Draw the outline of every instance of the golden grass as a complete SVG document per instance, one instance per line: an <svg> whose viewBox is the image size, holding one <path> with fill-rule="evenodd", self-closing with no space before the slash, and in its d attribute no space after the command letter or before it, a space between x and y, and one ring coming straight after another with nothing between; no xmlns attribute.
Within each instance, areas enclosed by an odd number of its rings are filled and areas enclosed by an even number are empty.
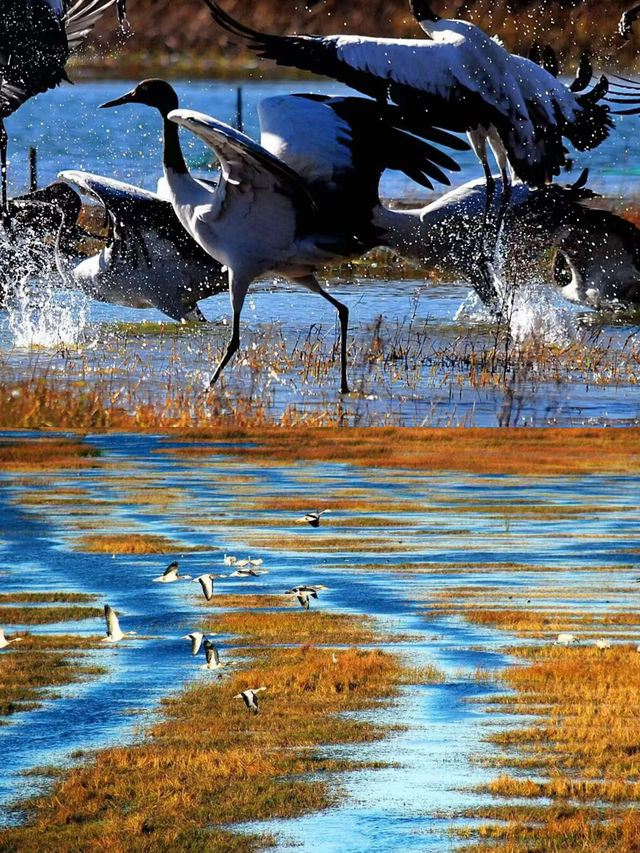
<svg viewBox="0 0 640 853"><path fill-rule="evenodd" d="M203 622L205 631L215 633L240 635L244 642L261 644L283 642L336 645L370 643L382 640L382 635L374 630L372 621L363 616L355 616L315 610L305 611L300 608L292 611L288 610L271 613L250 612L232 612L210 615Z"/></svg>
<svg viewBox="0 0 640 853"><path fill-rule="evenodd" d="M83 535L74 541L74 550L95 553L126 554L164 554L183 553L201 550L212 550L208 547L186 546L162 535L154 534L128 533L124 534L105 534Z"/></svg>
<svg viewBox="0 0 640 853"><path fill-rule="evenodd" d="M94 601L97 596L93 594L62 591L56 591L54 592L22 592L0 593L0 603L11 602L36 603L43 602L64 602L68 603L72 602L76 603Z"/></svg>
<svg viewBox="0 0 640 853"><path fill-rule="evenodd" d="M611 628L625 627L625 634L640 632L640 611L606 611L590 608L587 596L581 610L527 610L523 605L509 608L494 606L505 593L498 588L467 587L448 590L441 598L460 597L463 601L448 604L444 612L458 612L470 621L524 635L547 637L547 644L508 648L509 653L520 657L527 663L512 666L491 675L510 688L509 692L493 696L488 710L528 715L526 728L507 728L488 737L501 750L497 756L484 756L484 762L507 769L480 789L498 798L534 800L533 806L524 808L498 803L465 811L466 816L489 822L461 830L460 835L474 838L460 849L475 853L500 850L509 853L568 853L575 851L616 851L630 853L640 848L640 825L636 811L625 807L640 800L640 655L632 643L618 642L602 653L591 641L594 636L612 636ZM550 642L555 632L578 628L586 641L579 646L561 647ZM592 601L598 602L602 589L592 589ZM522 589L513 597L524 600L528 592Z"/></svg>
<svg viewBox="0 0 640 853"><path fill-rule="evenodd" d="M351 648L338 651L339 664L333 662L330 650L306 646L260 650L242 671L230 673L228 680L213 679L195 685L163 702L166 718L152 727L148 737L134 745L101 750L84 766L64 772L51 793L28 803L28 821L25 826L7 828L0 837L0 851L25 853L109 850L113 853L204 851L226 853L262 849L269 840L253 835L235 835L227 825L237 821L291 816L329 805L335 797L323 779L325 772L358 767L354 762L328 758L318 751L318 744L370 740L384 735L384 729L336 712L366 708L393 694L404 673L396 658L380 651ZM249 686L266 686L268 691L260 694L259 715L250 715L234 694ZM279 623L279 640L289 640L289 614L275 614L269 621ZM321 614L305 614L317 623Z"/></svg>
<svg viewBox="0 0 640 853"><path fill-rule="evenodd" d="M99 608L84 606L45 606L23 607L0 606L0 624L9 624L34 625L81 620L103 615L103 611Z"/></svg>
<svg viewBox="0 0 640 853"><path fill-rule="evenodd" d="M100 451L94 447L77 440L61 438L39 438L0 440L0 470L41 470L96 465Z"/></svg>
<svg viewBox="0 0 640 853"><path fill-rule="evenodd" d="M39 705L43 689L66 684L103 673L104 669L80 663L79 652L93 645L96 638L81 638L63 635L17 635L22 637L21 641L0 652L0 715L5 716L20 711L33 709ZM51 693L47 691L47 697L51 699Z"/></svg>
<svg viewBox="0 0 640 853"><path fill-rule="evenodd" d="M297 601L290 596L274 594L254 594L250 592L251 583L255 579L251 577L247 579L238 578L239 582L247 592L231 593L219 593L214 590L214 595L210 602L201 597L198 604L207 607L227 608L231 607L254 608L274 608L287 606L298 605Z"/></svg>
<svg viewBox="0 0 640 853"><path fill-rule="evenodd" d="M191 437L233 442L232 446L221 444L212 448L210 452L245 456L262 462L266 460L292 461L302 459L322 461L329 458L354 464L378 467L421 469L429 471L457 470L478 473L544 475L591 472L640 472L640 429L608 430L589 428L516 428L498 430L479 428L371 429L309 428L299 426L294 429L268 428L245 430L195 431ZM190 452L201 458L208 450L199 446ZM188 446L183 452L189 454Z"/></svg>

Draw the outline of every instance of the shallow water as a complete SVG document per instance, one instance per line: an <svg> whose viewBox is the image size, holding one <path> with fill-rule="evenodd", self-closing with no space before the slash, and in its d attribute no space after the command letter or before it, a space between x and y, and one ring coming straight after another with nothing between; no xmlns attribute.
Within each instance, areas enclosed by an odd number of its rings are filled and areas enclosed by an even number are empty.
<svg viewBox="0 0 640 853"><path fill-rule="evenodd" d="M464 284L387 276L374 280L356 276L348 281L330 281L330 290L351 308L349 366L355 397L339 400L335 344L335 310L317 296L282 282L263 281L253 284L242 317L242 350L223 375L228 393L221 405L230 409L248 399L258 402L276 422L294 406L297 413L321 418L324 411L338 412L343 423L386 424L627 424L639 422L640 323L637 315L621 319L574 308L536 283L530 295L520 303L511 323L515 341L536 339L542 347L576 345L579 351L548 371L516 356L501 381L499 365L490 379L478 383L469 363L485 359L496 343L496 328ZM150 398L157 401L182 390L191 398L206 386L229 334L229 305L226 293L203 301L200 306L211 324L179 331L158 312L103 305L43 280L34 283L26 268L15 273L26 280L22 296L0 313L0 364L5 379L44 375L59 383L104 381L104 400L134 407ZM40 183L50 181L61 169L85 169L153 188L160 173L160 126L155 110L134 106L98 111L97 105L128 90L136 81L106 80L67 85L30 100L9 119L12 192L23 191L26 179L25 148L37 146ZM591 165L591 185L613 197L638 194L638 117L626 117L603 146L576 159L576 169ZM225 81L176 82L183 104L233 121L237 83ZM339 83L311 80L309 84L287 81L243 82L245 131L257 135L256 105L261 98L289 91L347 92ZM426 203L434 197L397 173L386 173L381 191L386 197ZM210 153L191 133L182 134L190 168L202 171L210 164ZM478 166L470 152L460 155L461 173L451 175L453 184L478 176ZM274 360L274 354L294 351L294 357ZM151 328L122 324L152 323ZM370 354L378 346L377 361Z"/></svg>
<svg viewBox="0 0 640 853"><path fill-rule="evenodd" d="M179 688L187 679L211 677L199 670L182 635L196 628L201 611L199 587L186 582L167 585L151 583L173 555L115 556L74 552L75 520L96 524L98 532L163 533L189 546L203 545L211 549L179 555L181 571L195 576L204 571L223 571L222 553L261 556L268 573L252 580L218 579L217 591L281 592L298 582L323 582L329 587L312 607L373 615L394 632L411 632L412 639L398 648L411 664L434 664L447 675L443 684L405 686L396 706L369 712L372 717L408 726L384 742L342 747L337 751L357 758L398 762L400 766L337 776L347 795L337 808L289 822L267 822L257 828L278 832L282 849L292 840L307 850L443 851L453 846L448 834L456 808L478 802L478 795L458 789L484 781L490 771L471 761L471 755L488 752L483 739L494 726L510 722L495 716L489 719L480 705L467 701L492 689L472 681L476 668L495 669L508 663L509 635L463 622L457 617L430 617L418 611L441 589L462 583L503 585L505 595L524 589L542 594L535 602L544 607L544 588L556 583L592 592L603 608L625 607L640 567L637 476L520 477L376 470L326 462L257 467L250 461L214 455L191 461L172 452L181 444L155 436L116 434L87 437L102 452L103 467L56 473L0 474L1 590L68 590L94 593L120 611L122 628L139 634L115 647L101 646L89 654L90 662L106 667L107 675L62 690L63 697L46 701L40 710L14 715L0 731L5 770L0 779L0 802L4 805L42 785L37 778L18 775L29 766L68 762L74 752L138 738L160 696ZM251 506L253 501L277 496L299 497L300 511L313 507L313 493L334 500L355 494L386 501L397 497L426 506L425 511L400 514L334 510L316 530L293 523L298 513ZM357 550L323 552L322 541L340 536L382 538L397 551L367 552L365 538ZM521 506L586 508L569 518L521 517L517 509ZM33 631L103 634L101 618L83 622L37 627ZM63 504L46 496L69 486L86 490L85 496L65 495ZM171 496L166 509L141 497L142 490ZM386 516L390 526L368 525L367 515ZM223 655L232 656L233 637L222 637ZM287 549L290 535L306 544L303 550ZM251 521L248 529L232 525L237 518ZM496 502L493 513L472 508ZM257 550L255 536L270 542ZM506 561L519 564L509 569L495 565ZM344 523L357 517L356 528Z"/></svg>

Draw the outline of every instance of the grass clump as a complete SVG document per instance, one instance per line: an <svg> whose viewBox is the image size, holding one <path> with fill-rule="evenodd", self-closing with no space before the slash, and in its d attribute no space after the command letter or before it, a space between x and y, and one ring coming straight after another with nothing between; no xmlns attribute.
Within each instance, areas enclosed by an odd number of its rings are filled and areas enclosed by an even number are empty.
<svg viewBox="0 0 640 853"><path fill-rule="evenodd" d="M340 712L365 708L393 696L404 672L396 657L378 650L342 649L335 664L330 650L306 645L259 650L242 669L225 678L202 681L163 702L165 718L153 726L145 739L137 744L101 750L84 766L65 771L50 794L36 798L27 804L29 818L24 826L7 828L0 838L0 852L34 853L46 847L48 852L109 850L113 853L162 853L172 851L249 851L264 847L270 840L262 836L233 834L230 824L239 821L292 816L330 805L335 798L323 776L336 770L357 769L358 763L324 756L318 744L366 741L383 736L385 730ZM260 694L259 714L253 716L233 695L247 687L265 686L268 690ZM290 642L288 613L272 615L272 622L279 625L278 639Z"/></svg>
<svg viewBox="0 0 640 853"><path fill-rule="evenodd" d="M0 716L6 716L16 712L33 709L40 704L43 689L60 686L95 676L105 671L101 668L81 663L80 652L93 646L96 638L81 638L64 635L33 635L27 634L22 636L21 641L0 652Z"/></svg>
<svg viewBox="0 0 640 853"><path fill-rule="evenodd" d="M0 440L0 470L41 470L95 465L100 452L97 448L76 439L57 438L53 439L41 437L18 440Z"/></svg>
<svg viewBox="0 0 640 853"><path fill-rule="evenodd" d="M102 616L103 612L100 608L81 606L34 606L30 607L0 606L0 624L37 625L80 620Z"/></svg>
<svg viewBox="0 0 640 853"><path fill-rule="evenodd" d="M208 548L181 545L173 540L158 534L142 534L133 532L124 534L89 534L79 537L75 542L74 546L75 550L93 553L124 554L167 554L201 550L212 550Z"/></svg>

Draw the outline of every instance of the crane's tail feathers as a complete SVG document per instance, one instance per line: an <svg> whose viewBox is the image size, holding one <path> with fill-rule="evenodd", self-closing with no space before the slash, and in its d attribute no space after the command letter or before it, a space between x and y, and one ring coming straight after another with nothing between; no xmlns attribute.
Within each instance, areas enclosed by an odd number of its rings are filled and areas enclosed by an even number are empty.
<svg viewBox="0 0 640 853"><path fill-rule="evenodd" d="M220 26L232 34L254 42L256 46L262 45L265 35L241 23L233 18L212 0L202 0L209 9L213 20Z"/></svg>
<svg viewBox="0 0 640 853"><path fill-rule="evenodd" d="M588 52L585 51L581 53L578 71L575 78L568 88L575 93L584 91L591 81L593 74L593 69Z"/></svg>
<svg viewBox="0 0 640 853"><path fill-rule="evenodd" d="M607 138L613 125L609 106L605 103L599 103L604 97L608 90L609 82L606 77L602 76L590 91L577 97L580 109L575 119L567 125L565 134L577 150L581 151L595 148Z"/></svg>

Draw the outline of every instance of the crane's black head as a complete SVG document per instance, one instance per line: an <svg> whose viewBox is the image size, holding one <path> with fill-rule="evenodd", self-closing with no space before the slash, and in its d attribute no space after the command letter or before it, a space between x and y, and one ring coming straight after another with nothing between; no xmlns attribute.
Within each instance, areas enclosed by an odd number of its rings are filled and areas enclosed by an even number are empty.
<svg viewBox="0 0 640 853"><path fill-rule="evenodd" d="M143 80L133 89L116 99L100 104L101 108L113 107L128 103L139 103L157 108L164 118L171 110L178 108L179 104L177 95L171 84L161 79L154 78Z"/></svg>
<svg viewBox="0 0 640 853"><path fill-rule="evenodd" d="M431 21L439 21L441 17L434 13L431 7L430 0L410 0L410 7L412 12L419 24L422 20Z"/></svg>

